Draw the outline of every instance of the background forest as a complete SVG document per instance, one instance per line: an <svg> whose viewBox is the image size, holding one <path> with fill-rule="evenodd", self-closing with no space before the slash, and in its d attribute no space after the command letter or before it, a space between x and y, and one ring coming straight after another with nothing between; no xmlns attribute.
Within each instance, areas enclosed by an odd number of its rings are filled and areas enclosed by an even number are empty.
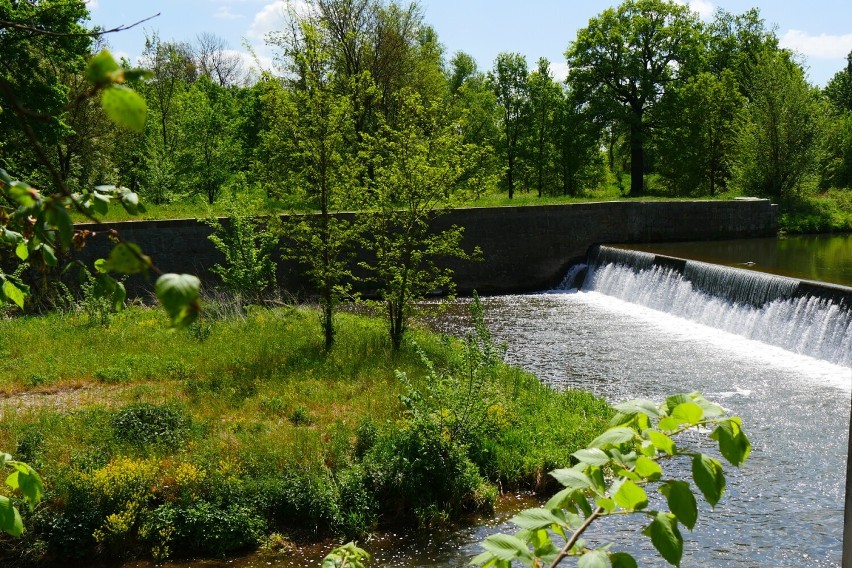
<svg viewBox="0 0 852 568"><path fill-rule="evenodd" d="M153 74L129 85L145 97L149 114L144 134L120 133L98 109L98 98L86 97L85 65L110 37L57 36L46 42L9 31L0 35L3 82L46 119L38 122L39 134L67 185L74 190L111 183L139 193L153 217L223 215L235 200L252 203L260 211L320 209L320 185L335 186L332 210L363 209L375 206L377 173L388 159L388 142L403 132L430 147L430 164L452 164L452 175L442 177L447 203L503 204L508 199L650 197L762 196L782 204L784 226L793 232L852 228L852 60L822 89L810 85L796 55L779 47L778 38L756 8L739 15L719 10L707 24L686 6L658 0L631 0L601 13L573 38L565 37L569 79L556 83L545 58L531 64L517 53L501 53L488 70L479 69L470 54L446 53L419 5L375 0L310 0L305 10L291 11L287 26L266 36L277 53L273 73L249 69L216 35L200 32L192 43L174 42L149 31L140 63ZM11 113L0 114L0 167L49 193L50 182ZM88 16L84 3L45 1L0 4L0 20L56 29L82 27ZM0 106L10 105L4 93Z"/></svg>

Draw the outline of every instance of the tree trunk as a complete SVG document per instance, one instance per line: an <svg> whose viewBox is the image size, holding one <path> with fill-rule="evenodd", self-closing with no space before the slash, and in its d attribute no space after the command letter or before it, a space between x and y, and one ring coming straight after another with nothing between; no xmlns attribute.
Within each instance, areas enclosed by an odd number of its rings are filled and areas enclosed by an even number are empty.
<svg viewBox="0 0 852 568"><path fill-rule="evenodd" d="M644 155L643 134L642 121L641 116L636 118L630 129L631 167L631 181L630 196L642 195L644 188Z"/></svg>
<svg viewBox="0 0 852 568"><path fill-rule="evenodd" d="M513 199L514 189L514 157L512 152L510 151L508 155L508 168L507 173L508 191L508 195L509 199Z"/></svg>

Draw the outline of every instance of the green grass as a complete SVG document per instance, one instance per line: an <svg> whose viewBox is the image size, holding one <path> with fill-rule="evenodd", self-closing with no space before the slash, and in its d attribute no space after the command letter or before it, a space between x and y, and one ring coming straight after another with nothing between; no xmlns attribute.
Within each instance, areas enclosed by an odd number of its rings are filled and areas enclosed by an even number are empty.
<svg viewBox="0 0 852 568"><path fill-rule="evenodd" d="M394 371L404 372L417 392L427 393L426 369L412 342L393 354L383 320L341 313L337 343L332 353L324 353L317 312L303 308L249 309L245 315L204 322L205 333L168 331L162 311L135 307L114 316L108 327L90 324L84 314L56 314L0 320L0 387L7 397L0 407L0 447L35 466L46 481L47 497L34 513L23 511L28 531L23 541L0 543L0 556L17 563L92 557L215 555L253 547L265 533L284 532L297 539L315 540L325 535L360 536L387 522L437 522L492 504L497 481L504 487L537 486L550 468L570 463L570 454L599 434L610 411L605 402L585 392L555 392L520 370L501 365L488 388L497 401L492 428L463 444L452 441L433 419L407 413L399 395L412 395ZM438 369L457 370L464 357L461 342L416 329L411 337Z"/></svg>
<svg viewBox="0 0 852 568"><path fill-rule="evenodd" d="M146 202L144 212L134 216L129 214L121 207L111 206L109 212L102 220L106 221L151 220L222 217L228 216L235 200L240 199L255 214L282 214L295 211L305 211L305 204L293 198L276 200L267 199L262 192L256 191L252 194L222 195L212 206L199 195L171 203L159 205ZM506 191L496 191L477 196L461 196L452 204L456 207L489 207L551 205L620 200L655 200L684 199L672 197L662 190L652 188L643 196L627 198L617 184L612 183L607 186L585 192L579 196L538 196L535 190L517 190L511 200ZM88 222L84 217L77 213L72 213L73 222ZM723 195L715 198L720 199L731 199L735 195Z"/></svg>
<svg viewBox="0 0 852 568"><path fill-rule="evenodd" d="M816 193L782 204L782 211L779 217L779 225L782 230L788 233L811 233L844 232L852 231L852 193L848 190L832 189L827 191Z"/></svg>

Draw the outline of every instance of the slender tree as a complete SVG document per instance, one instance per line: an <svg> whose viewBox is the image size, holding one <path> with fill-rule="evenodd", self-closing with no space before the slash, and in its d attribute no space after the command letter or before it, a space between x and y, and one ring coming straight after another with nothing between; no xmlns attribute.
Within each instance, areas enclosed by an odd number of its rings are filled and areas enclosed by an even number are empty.
<svg viewBox="0 0 852 568"><path fill-rule="evenodd" d="M500 148L506 169L505 180L509 199L513 199L518 174L522 148L522 141L528 127L529 101L528 73L526 59L522 55L515 53L502 53L497 56L490 78L498 104L502 112L502 135Z"/></svg>
<svg viewBox="0 0 852 568"><path fill-rule="evenodd" d="M439 263L442 257L468 257L461 247L462 228L454 227L441 231L434 231L431 224L451 200L452 194L464 172L471 167L470 147L462 143L456 124L447 124L443 110L425 107L419 94L405 90L397 95L402 98L396 126L384 124L378 136L369 140L375 167L374 198L367 216L364 244L375 256L375 262L362 265L370 274L388 318L389 332L394 351L400 349L416 301L435 291L451 294L454 288L451 270Z"/></svg>

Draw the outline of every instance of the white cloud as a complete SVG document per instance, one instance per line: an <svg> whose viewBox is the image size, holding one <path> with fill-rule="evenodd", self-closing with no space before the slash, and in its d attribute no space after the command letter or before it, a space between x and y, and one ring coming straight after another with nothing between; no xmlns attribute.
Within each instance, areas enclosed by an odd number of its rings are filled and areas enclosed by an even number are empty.
<svg viewBox="0 0 852 568"><path fill-rule="evenodd" d="M691 10L698 13L701 19L706 20L712 16L716 8L712 1L706 0L676 0L677 3L689 6Z"/></svg>
<svg viewBox="0 0 852 568"><path fill-rule="evenodd" d="M85 4L87 8L91 11L92 10L96 10L98 7L98 0L85 0Z"/></svg>
<svg viewBox="0 0 852 568"><path fill-rule="evenodd" d="M812 35L799 30L791 29L784 34L780 41L780 46L813 58L838 59L845 58L852 48L852 33L843 35L832 35L826 34Z"/></svg>
<svg viewBox="0 0 852 568"><path fill-rule="evenodd" d="M231 11L228 6L219 6L214 13L214 17L217 19L228 20L235 20L242 19L246 16Z"/></svg>
<svg viewBox="0 0 852 568"><path fill-rule="evenodd" d="M568 64L565 62L551 62L549 66L550 71L553 76L554 81L559 82L563 82L567 78L569 70Z"/></svg>
<svg viewBox="0 0 852 568"><path fill-rule="evenodd" d="M287 3L283 0L276 0L264 6L259 12L255 14L253 22L246 35L253 40L263 40L266 35L271 31L281 28L286 16L286 11Z"/></svg>
<svg viewBox="0 0 852 568"><path fill-rule="evenodd" d="M691 9L699 14L702 19L707 20L712 16L716 9L713 3L709 1L705 0L690 0L689 5Z"/></svg>

